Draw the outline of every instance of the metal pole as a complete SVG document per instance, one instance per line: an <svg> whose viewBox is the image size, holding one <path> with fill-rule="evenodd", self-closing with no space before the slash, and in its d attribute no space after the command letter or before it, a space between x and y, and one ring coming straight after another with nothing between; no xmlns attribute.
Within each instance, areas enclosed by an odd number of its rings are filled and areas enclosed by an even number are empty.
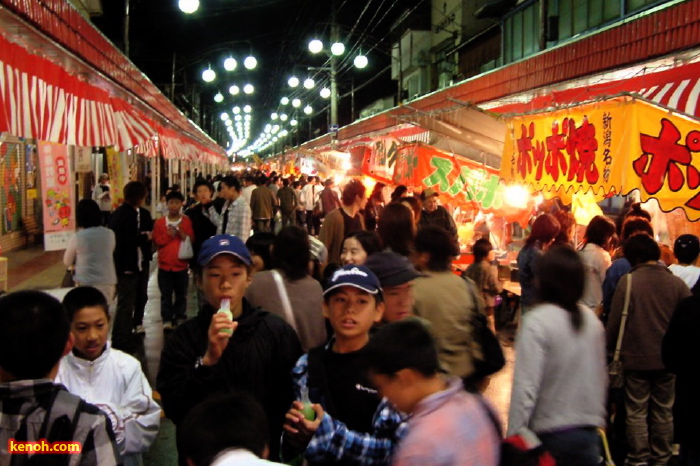
<svg viewBox="0 0 700 466"><path fill-rule="evenodd" d="M338 98L339 100L337 85L337 57L331 54L330 62L331 98L331 125L338 125ZM335 43L339 41L339 28L336 21L336 2L333 0L331 6L332 10L331 29L331 44Z"/></svg>
<svg viewBox="0 0 700 466"><path fill-rule="evenodd" d="M170 100L174 103L175 88L176 70L176 54L177 53L173 52L172 67L171 81L170 96Z"/></svg>
<svg viewBox="0 0 700 466"><path fill-rule="evenodd" d="M124 30L124 53L128 59L130 51L129 40L129 30L130 24L129 26L130 18L130 0L125 0L125 7Z"/></svg>
<svg viewBox="0 0 700 466"><path fill-rule="evenodd" d="M355 121L355 92L354 81L354 77L351 77L351 123Z"/></svg>

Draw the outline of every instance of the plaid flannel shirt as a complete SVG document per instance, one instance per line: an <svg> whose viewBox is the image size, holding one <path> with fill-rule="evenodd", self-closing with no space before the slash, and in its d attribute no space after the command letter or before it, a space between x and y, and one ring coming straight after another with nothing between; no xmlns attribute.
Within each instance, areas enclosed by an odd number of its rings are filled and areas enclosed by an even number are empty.
<svg viewBox="0 0 700 466"><path fill-rule="evenodd" d="M47 414L52 413L47 428L47 432L51 431L52 424L62 411L69 411L73 415L78 404L60 404L68 400L79 397L68 393L62 385L55 384L47 379L24 380L0 383L0 464L10 464L12 454L8 450L8 440L15 438L23 420L26 419L26 441L38 441L41 427ZM106 415L96 407L86 403L81 411L73 436L73 441L81 442L82 448L81 454L71 454L69 460L69 466L96 464L109 466L121 463L113 431ZM64 392L63 396L56 398L57 392Z"/></svg>
<svg viewBox="0 0 700 466"><path fill-rule="evenodd" d="M304 454L305 458L312 463L327 464L343 460L344 464L352 463L366 465L388 465L398 443L405 433L407 428L404 416L391 405L387 399L382 399L374 414L372 423L373 433L362 433L349 430L344 423L325 413L323 418ZM307 355L301 356L292 372L296 399L301 399L301 388L307 385L308 361ZM332 345L332 340L327 346Z"/></svg>
<svg viewBox="0 0 700 466"><path fill-rule="evenodd" d="M220 214L216 212L215 207L210 207L207 212L211 221L217 226L217 234L230 234L238 237L244 242L249 238L252 227L252 213L249 205L244 196L240 195L234 202L228 202ZM226 227L226 231L222 231L224 220L225 211L228 211L228 218Z"/></svg>

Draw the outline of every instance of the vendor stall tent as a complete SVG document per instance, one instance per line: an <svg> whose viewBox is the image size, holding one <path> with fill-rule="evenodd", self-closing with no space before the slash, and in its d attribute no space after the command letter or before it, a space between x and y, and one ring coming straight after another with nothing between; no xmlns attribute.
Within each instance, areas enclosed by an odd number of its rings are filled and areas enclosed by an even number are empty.
<svg viewBox="0 0 700 466"><path fill-rule="evenodd" d="M611 195L625 195L638 189L642 202L654 197L666 213L680 207L691 222L700 219L700 130L700 123L697 119L668 108L663 108L636 95L623 95L557 110L513 117L509 119L500 175L508 183L526 184L533 191L556 193L561 196L590 192L599 200Z"/></svg>

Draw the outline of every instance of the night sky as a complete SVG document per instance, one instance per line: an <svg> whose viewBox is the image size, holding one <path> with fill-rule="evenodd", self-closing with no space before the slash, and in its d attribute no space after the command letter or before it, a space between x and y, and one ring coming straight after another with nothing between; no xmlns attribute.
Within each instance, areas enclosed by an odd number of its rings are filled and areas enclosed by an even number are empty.
<svg viewBox="0 0 700 466"><path fill-rule="evenodd" d="M173 52L176 56L176 89L181 90L184 82L194 82L201 86L201 98L213 114L231 110L232 105L251 103L254 110L252 138L256 137L271 112L276 111L282 95L291 95L286 80L293 72L303 80L309 72L308 67L324 67L326 57L312 55L307 48L308 41L316 37L329 43L332 3L336 3L338 24L347 50L357 47L368 56L370 64L365 70L358 70L349 65L340 64L339 91L341 96L349 94L353 84L358 89L355 93L355 114L363 107L380 98L396 94L396 82L391 80L389 71L391 43L397 39L397 32L391 28L402 14L417 7L427 10L429 23L429 0L200 0L200 9L193 16L182 13L177 6L177 0L131 0L130 58L162 91L171 81ZM97 27L119 47L123 46L124 1L103 0L104 16L92 18ZM221 85L203 83L200 73L210 62L220 79L225 72L219 63L231 54L239 60L238 70L228 74L229 80L216 79ZM255 86L254 96L231 96L227 91L230 84L236 82L240 87L248 81ZM221 46L234 41L249 41L259 64L254 72L243 69L241 61L252 48L245 42ZM340 100L340 125L350 124L350 96ZM318 88L313 94L317 102L310 102L316 110L328 105L328 101L318 98ZM220 104L214 104L213 97L219 89L227 100ZM327 116L319 114L317 127L324 127ZM315 78L328 80L325 72ZM361 85L378 75L369 85Z"/></svg>

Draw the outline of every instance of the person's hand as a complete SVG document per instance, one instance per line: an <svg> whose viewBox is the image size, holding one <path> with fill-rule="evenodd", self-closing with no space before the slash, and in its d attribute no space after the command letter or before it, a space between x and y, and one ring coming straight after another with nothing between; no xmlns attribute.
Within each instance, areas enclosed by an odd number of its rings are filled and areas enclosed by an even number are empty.
<svg viewBox="0 0 700 466"><path fill-rule="evenodd" d="M202 360L202 364L206 366L214 365L218 362L227 346L231 337L238 325L238 322L234 322L228 318L225 314L216 312L212 317L208 332L208 345L206 353ZM230 333L225 332L229 329Z"/></svg>
<svg viewBox="0 0 700 466"><path fill-rule="evenodd" d="M167 234L172 237L175 237L178 233L178 229L175 227L171 225L170 224L167 228Z"/></svg>
<svg viewBox="0 0 700 466"><path fill-rule="evenodd" d="M305 450L309 442L310 442L319 426L325 413L320 404L312 404L311 406L316 414L316 418L312 421L306 419L301 411L304 406L300 401L294 401L290 409L285 416L285 422L283 426L286 436L289 441L291 446L299 450Z"/></svg>

